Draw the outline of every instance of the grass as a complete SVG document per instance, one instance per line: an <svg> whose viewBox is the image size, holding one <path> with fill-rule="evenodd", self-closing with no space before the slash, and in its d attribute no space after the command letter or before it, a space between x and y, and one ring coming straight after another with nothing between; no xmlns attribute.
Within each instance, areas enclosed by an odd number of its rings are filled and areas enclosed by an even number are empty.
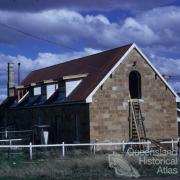
<svg viewBox="0 0 180 180"><path fill-rule="evenodd" d="M109 178L114 177L114 172L113 170L108 168L108 166L107 155L101 155L93 156L95 155L91 155L89 156L77 156L75 157L71 156L67 158L61 159L50 159L39 161L33 161L29 162L25 161L8 161L0 162L0 174L2 178L3 176L3 180L7 178L16 179L62 179L66 180L75 179L99 179L103 177L108 179Z"/></svg>
<svg viewBox="0 0 180 180"><path fill-rule="evenodd" d="M0 160L0 180L17 180L15 179L22 180L41 180L41 179L45 180L54 179L69 180L73 179L84 180L89 180L96 179L94 180L102 179L106 180L113 179L120 179L115 176L114 169L109 168L108 159L108 153L103 153L94 155L89 153L83 153L83 154L79 151L75 151L69 154L64 158L58 158L52 157L48 159L35 160L31 161L20 158L12 159ZM129 162L136 168L137 168L140 173L143 177L149 176L149 177L153 176L157 176L156 172L157 166L139 165L137 158L132 158L126 157ZM178 168L180 172L180 165Z"/></svg>

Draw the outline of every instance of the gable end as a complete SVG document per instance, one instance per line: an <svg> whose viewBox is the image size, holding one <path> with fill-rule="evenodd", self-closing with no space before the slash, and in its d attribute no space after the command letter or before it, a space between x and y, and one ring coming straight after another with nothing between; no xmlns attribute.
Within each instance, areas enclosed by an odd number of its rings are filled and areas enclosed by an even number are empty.
<svg viewBox="0 0 180 180"><path fill-rule="evenodd" d="M180 102L180 98L179 97L176 93L171 87L168 83L159 72L155 67L143 53L138 47L134 42L125 54L124 54L114 66L106 75L96 87L89 95L86 99L87 104L92 102L92 98L93 96L96 92L103 84L111 75L115 70L126 58L133 49L136 49L138 52L148 64L152 69L159 77L166 86L172 93L175 97L176 98L176 102Z"/></svg>

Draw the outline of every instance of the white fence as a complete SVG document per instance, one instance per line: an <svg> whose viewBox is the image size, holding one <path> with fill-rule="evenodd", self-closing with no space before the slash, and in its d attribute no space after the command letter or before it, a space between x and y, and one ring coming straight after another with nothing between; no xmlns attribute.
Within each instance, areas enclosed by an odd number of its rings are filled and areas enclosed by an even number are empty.
<svg viewBox="0 0 180 180"><path fill-rule="evenodd" d="M178 140L173 140L173 139L170 141L164 141L159 143L164 144L171 144L171 149L174 150L175 146L174 144L176 144L177 146Z"/></svg>
<svg viewBox="0 0 180 180"><path fill-rule="evenodd" d="M8 142L10 146L11 144L12 146L12 142L16 142L24 140L22 139L3 139L5 140L0 140L0 142ZM0 144L0 146L1 146L1 145Z"/></svg>
<svg viewBox="0 0 180 180"><path fill-rule="evenodd" d="M66 147L90 147L93 151L94 155L96 153L97 149L97 147L106 146L112 147L113 146L120 146L121 149L122 147L122 151L125 152L125 149L126 145L132 146L133 145L145 145L147 150L149 150L152 143L150 141L142 142L127 142L121 141L123 142L113 143L90 143L72 144L65 144L64 142L61 144L49 144L45 145L45 144L38 145L34 145L31 143L28 145L0 145L0 149L3 148L15 149L18 148L28 148L29 150L29 156L32 161L33 157L33 149L38 148L58 147L60 147L60 152L63 157L65 156L66 151ZM173 140L169 141L164 141L159 143L164 144L171 144L172 150L174 150L175 146L178 142L177 140ZM11 142L16 141L21 141L21 139L11 139L7 140L7 139L5 140L0 140L1 141L7 142L7 141Z"/></svg>
<svg viewBox="0 0 180 180"><path fill-rule="evenodd" d="M99 146L110 146L108 147L116 146L120 146L122 149L124 153L125 149L125 146L128 145L146 145L147 149L149 149L149 145L152 143L150 141L144 142L126 142L122 141L124 142L114 143L89 143L73 144L65 144L64 142L61 144L50 144L44 145L46 144L38 145L32 145L32 143L31 143L28 145L0 145L0 149L3 148L8 148L12 149L19 148L28 148L29 150L29 156L32 161L33 157L33 148L39 148L56 147L60 147L63 158L65 155L65 148L68 147L86 147L84 146L91 147L92 149L94 154L96 153L98 145ZM7 141L6 139L5 141Z"/></svg>
<svg viewBox="0 0 180 180"><path fill-rule="evenodd" d="M32 135L32 130L23 130L19 131L13 130L6 130L4 131L0 131L0 137L3 138L7 139L8 138L15 138L17 136L22 136L24 134L25 137L27 134L27 133L31 133Z"/></svg>

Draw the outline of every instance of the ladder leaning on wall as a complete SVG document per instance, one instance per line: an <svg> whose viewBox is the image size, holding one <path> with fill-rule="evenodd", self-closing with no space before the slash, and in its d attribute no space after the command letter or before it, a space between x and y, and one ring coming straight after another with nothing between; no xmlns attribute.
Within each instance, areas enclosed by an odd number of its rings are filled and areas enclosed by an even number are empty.
<svg viewBox="0 0 180 180"><path fill-rule="evenodd" d="M139 99L131 99L130 97L129 104L129 113L130 129L130 139L134 141L140 141L138 142L144 141L145 138L146 140L146 134L144 124L144 117L142 116L140 103Z"/></svg>

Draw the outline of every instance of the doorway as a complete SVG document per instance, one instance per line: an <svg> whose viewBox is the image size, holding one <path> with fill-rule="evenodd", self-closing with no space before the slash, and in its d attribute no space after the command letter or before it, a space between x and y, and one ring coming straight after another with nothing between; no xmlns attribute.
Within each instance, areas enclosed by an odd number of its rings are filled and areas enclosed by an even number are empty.
<svg viewBox="0 0 180 180"><path fill-rule="evenodd" d="M56 115L52 124L52 142L58 144L58 143L62 143L64 141L63 132L64 134L63 124L63 120L62 116L58 115Z"/></svg>
<svg viewBox="0 0 180 180"><path fill-rule="evenodd" d="M139 72L137 71L131 71L129 75L129 90L131 98L132 99L141 99L141 76Z"/></svg>

